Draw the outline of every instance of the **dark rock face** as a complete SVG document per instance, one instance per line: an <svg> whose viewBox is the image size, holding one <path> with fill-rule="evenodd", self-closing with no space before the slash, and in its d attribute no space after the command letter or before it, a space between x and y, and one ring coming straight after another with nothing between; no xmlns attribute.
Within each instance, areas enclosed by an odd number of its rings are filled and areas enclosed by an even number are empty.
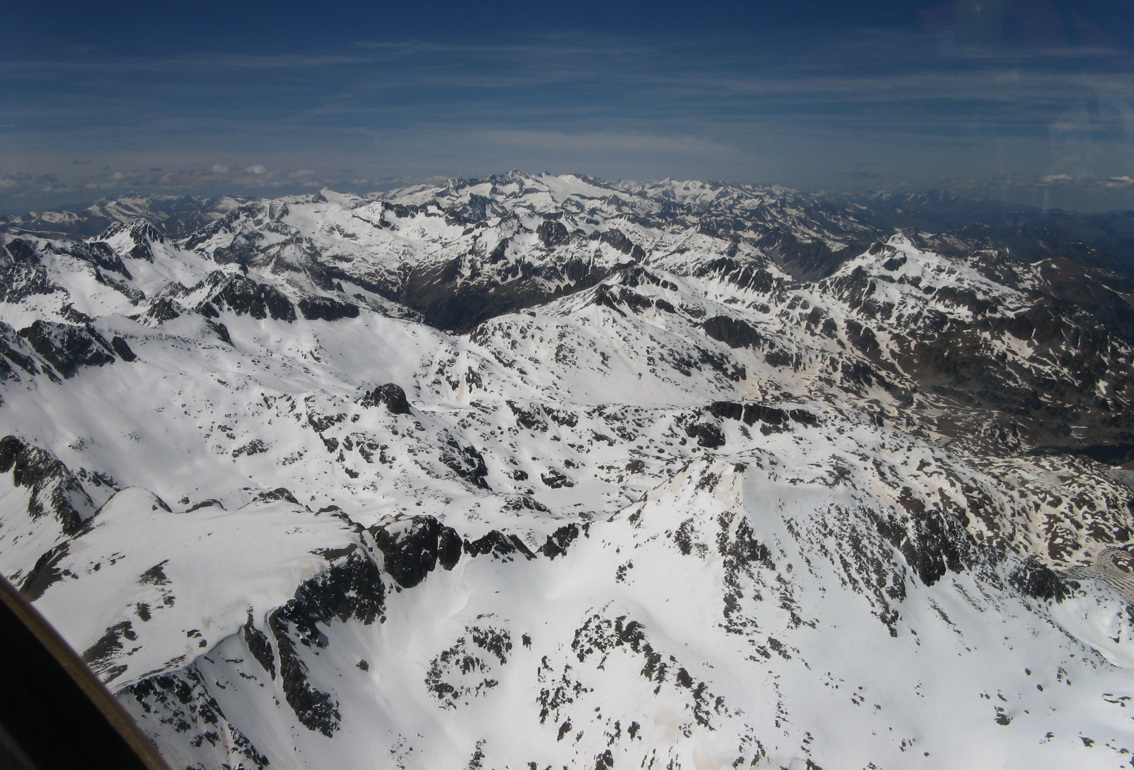
<svg viewBox="0 0 1134 770"><path fill-rule="evenodd" d="M19 589L26 599L33 602L39 599L51 585L67 577L74 577L69 570L59 570L58 565L69 553L69 542L64 542L42 554L33 567L20 584Z"/></svg>
<svg viewBox="0 0 1134 770"><path fill-rule="evenodd" d="M8 325L0 322L0 375L0 381L16 375L9 362L20 368L25 372L33 375L38 374L40 370L31 356L16 348L22 348L27 351L26 342Z"/></svg>
<svg viewBox="0 0 1134 770"><path fill-rule="evenodd" d="M46 321L39 320L19 332L37 353L43 357L63 378L71 378L82 366L100 366L112 363L116 360L113 347L92 327L82 327Z"/></svg>
<svg viewBox="0 0 1134 770"><path fill-rule="evenodd" d="M131 274L119 256L112 250L108 244L102 241L96 241L89 243L75 243L68 248L66 253L106 271L116 273L127 279L132 278ZM153 261L151 257L148 261Z"/></svg>
<svg viewBox="0 0 1134 770"><path fill-rule="evenodd" d="M567 229L559 220L547 219L538 226L536 233L538 238L546 247L551 248L565 244L569 241L570 235Z"/></svg>
<svg viewBox="0 0 1134 770"><path fill-rule="evenodd" d="M129 229L130 236L134 243L129 253L130 258L153 262L155 257L150 243L163 243L166 239L153 225L145 221L136 221Z"/></svg>
<svg viewBox="0 0 1134 770"><path fill-rule="evenodd" d="M133 628L132 620L125 620L108 627L102 637L82 652L81 657L85 664L105 682L109 683L119 676L127 667L115 662L124 647L123 641L132 642L137 641L137 633Z"/></svg>
<svg viewBox="0 0 1134 770"><path fill-rule="evenodd" d="M240 730L230 723L214 697L209 693L207 683L195 666L180 672L148 678L123 690L123 696L132 698L142 710L145 719L153 719L179 733L185 734L185 744L199 746L205 743L215 746L224 742L226 752L230 751L242 758L241 767L262 769L269 766L269 761ZM225 721L226 735L222 738L220 724Z"/></svg>
<svg viewBox="0 0 1134 770"><path fill-rule="evenodd" d="M255 498L259 501L285 501L297 506L301 505L292 492L285 487L279 487L275 489L260 494ZM252 444L259 440L253 440Z"/></svg>
<svg viewBox="0 0 1134 770"><path fill-rule="evenodd" d="M293 606L308 616L324 623L336 618L340 621L357 619L367 626L382 617L385 599L385 587L378 566L362 548L355 548L340 562L303 584L298 592Z"/></svg>
<svg viewBox="0 0 1134 770"><path fill-rule="evenodd" d="M716 316L703 322L702 327L707 335L728 345L733 348L748 347L746 348L760 347L766 344L766 339L754 328L742 320L733 318L729 316Z"/></svg>
<svg viewBox="0 0 1134 770"><path fill-rule="evenodd" d="M463 447L451 438L442 450L440 457L441 461L463 479L483 489L489 489L486 479L488 471L483 457L477 449L471 445Z"/></svg>
<svg viewBox="0 0 1134 770"><path fill-rule="evenodd" d="M589 524L580 525L572 523L561 527L548 537L544 545L539 549L539 553L551 559L566 553L569 546L582 535L588 534Z"/></svg>
<svg viewBox="0 0 1134 770"><path fill-rule="evenodd" d="M457 274L451 271L431 269L411 272L397 296L398 301L421 313L425 321L434 327L457 332L470 331L483 321L536 304L549 298L547 293L527 280L525 274L521 280L501 285L490 283L468 283L456 284Z"/></svg>
<svg viewBox="0 0 1134 770"><path fill-rule="evenodd" d="M122 337L116 335L111 340L111 346L114 351L123 361L132 362L136 360L136 355Z"/></svg>
<svg viewBox="0 0 1134 770"><path fill-rule="evenodd" d="M212 255L214 261L218 264L236 264L246 271L248 265L255 262L258 256L255 244L263 238L257 233L251 237L244 235L239 236L233 239L230 245L216 248Z"/></svg>
<svg viewBox="0 0 1134 770"><path fill-rule="evenodd" d="M132 222L121 222L115 223L105 229L99 237L99 245L109 248L103 241L108 240L121 233L126 232L133 244L128 253L129 258L151 262L155 261L151 243L164 243L166 239L165 235L149 222L141 219Z"/></svg>
<svg viewBox="0 0 1134 770"><path fill-rule="evenodd" d="M380 618L384 607L385 589L378 566L362 550L354 550L347 559L303 584L293 599L269 617L268 625L275 640L279 658L279 673L286 700L300 722L309 729L330 737L338 730L341 717L338 705L333 696L316 688L310 681L308 668L300 654L300 646L315 650L326 648L328 641L317 625L330 623L334 618L343 621L353 618L369 624Z"/></svg>
<svg viewBox="0 0 1134 770"><path fill-rule="evenodd" d="M723 446L726 442L725 437L719 426L711 423L701 422L688 424L685 429L687 435L696 439L699 446L706 448L717 448Z"/></svg>
<svg viewBox="0 0 1134 770"><path fill-rule="evenodd" d="M401 387L393 383L387 383L376 388L364 396L359 403L364 407L377 407L383 405L393 414L399 414L410 415L412 412L404 391Z"/></svg>
<svg viewBox="0 0 1134 770"><path fill-rule="evenodd" d="M846 325L848 341L870 359L876 361L881 353L880 345L873 330L850 319Z"/></svg>
<svg viewBox="0 0 1134 770"><path fill-rule="evenodd" d="M595 304L608 307L622 314L627 310L636 313L640 313L654 306L653 301L646 297L625 287L608 288L604 285L599 285L595 291Z"/></svg>
<svg viewBox="0 0 1134 770"><path fill-rule="evenodd" d="M408 266L400 285L392 287L374 287L380 293L420 313L428 325L459 333L473 331L482 321L539 304L555 297L566 295L595 285L609 274L609 269L597 269L592 259L571 258L539 264L526 260L522 252L510 253L508 238L504 238L487 254L471 253L464 257L425 267ZM562 237L570 240L563 223L548 219L541 226L550 244L547 249L556 249Z"/></svg>
<svg viewBox="0 0 1134 770"><path fill-rule="evenodd" d="M620 307L620 303L625 296L631 295L638 296L632 292L628 291L624 293L617 289L613 290L604 285L601 285L596 288L593 301L595 305L602 307L606 307L616 312L621 315L625 315L625 311Z"/></svg>
<svg viewBox="0 0 1134 770"><path fill-rule="evenodd" d="M537 552L532 552L518 536L493 530L474 541L463 540L455 530L445 526L433 517L422 516L413 518L406 527L393 535L385 525L370 529L376 543L385 556L384 570L403 588L411 588L419 584L431 572L439 566L447 571L454 568L463 554L473 557L489 555L499 559L510 560L518 556L528 560L536 558L538 553L551 558L563 554L571 543L587 530L587 525L569 524L558 529Z"/></svg>
<svg viewBox="0 0 1134 770"><path fill-rule="evenodd" d="M23 239L17 238L9 242L5 247L11 260L15 263L38 263L39 259L34 247L31 243Z"/></svg>
<svg viewBox="0 0 1134 770"><path fill-rule="evenodd" d="M32 296L50 294L63 291L62 289L51 282L44 266L33 259L16 261L0 268L0 301L11 303L18 303Z"/></svg>
<svg viewBox="0 0 1134 770"><path fill-rule="evenodd" d="M307 676L307 667L298 653L289 635L293 629L279 615L272 617L271 628L279 646L280 660L280 677L285 699L301 725L331 738L339 727L339 721L342 717L338 703L331 695L313 687Z"/></svg>
<svg viewBox="0 0 1134 770"><path fill-rule="evenodd" d="M61 308L61 314L65 322L75 325L87 326L93 323L93 318L75 309L72 303L66 303Z"/></svg>
<svg viewBox="0 0 1134 770"><path fill-rule="evenodd" d="M158 324L180 317L181 313L178 304L172 299L168 297L161 297L153 302L150 307L144 314L144 318Z"/></svg>
<svg viewBox="0 0 1134 770"><path fill-rule="evenodd" d="M473 224L484 221L496 208L490 199L484 196L476 194L470 194L467 203L462 206L454 208L449 211L449 219L460 224ZM403 209L406 207L398 207Z"/></svg>
<svg viewBox="0 0 1134 770"><path fill-rule="evenodd" d="M210 302L220 308L227 308L238 315L249 315L258 320L271 319L292 322L296 320L295 308L287 297L276 288L263 284L239 274L227 276L215 272L208 280L216 282L216 288L210 296Z"/></svg>
<svg viewBox="0 0 1134 770"><path fill-rule="evenodd" d="M1042 564L1036 557L1031 556L1009 576L1009 582L1024 595L1045 600L1060 601L1068 596L1077 585L1074 581L1063 578L1047 566Z"/></svg>
<svg viewBox="0 0 1134 770"><path fill-rule="evenodd" d="M615 228L601 233L598 237L600 242L608 244L620 252L630 257L636 261L646 258L646 253L640 246L635 243L619 229Z"/></svg>
<svg viewBox="0 0 1134 770"><path fill-rule="evenodd" d="M752 290L765 294L772 294L780 292L785 288L784 281L759 264L744 263L730 257L722 257L705 263L694 272L697 277L716 276L731 283L739 288Z"/></svg>
<svg viewBox="0 0 1134 770"><path fill-rule="evenodd" d="M246 644L256 660L272 678L276 679L275 657L267 635L254 625L250 612L248 619L240 631Z"/></svg>
<svg viewBox="0 0 1134 770"><path fill-rule="evenodd" d="M494 265L499 264L506 261L508 257L508 247L510 243L510 238L504 236L497 244L487 259L488 263Z"/></svg>
<svg viewBox="0 0 1134 770"><path fill-rule="evenodd" d="M713 403L710 407L711 414L720 419L730 419L742 421L749 426L759 422L771 430L785 430L793 423L810 428L818 425L818 418L811 412L801 409L782 409L754 403L741 403L721 401Z"/></svg>
<svg viewBox="0 0 1134 770"><path fill-rule="evenodd" d="M441 524L437 519L430 517L415 517L405 529L396 534L391 534L385 526L370 530L378 547L385 556L384 570L403 588L411 588L417 585L438 565L450 571L460 559L464 544L462 538L453 530Z"/></svg>
<svg viewBox="0 0 1134 770"><path fill-rule="evenodd" d="M925 585L933 585L949 571L958 572L973 568L982 561L982 553L962 522L952 515L936 509L926 509L923 503L903 495L902 501L910 515L900 519L881 520L878 526L883 537L899 550L907 563Z"/></svg>
<svg viewBox="0 0 1134 770"><path fill-rule="evenodd" d="M253 439L243 445L233 450L231 455L234 459L243 456L251 456L264 453L268 451L268 447L261 439Z"/></svg>
<svg viewBox="0 0 1134 770"><path fill-rule="evenodd" d="M360 311L356 305L327 297L313 297L300 298L298 305L300 311L304 318L311 320L319 320L334 321L345 318L358 318Z"/></svg>
<svg viewBox="0 0 1134 770"><path fill-rule="evenodd" d="M861 253L869 246L873 239L871 235L860 235L851 239L842 249L834 249L822 240L801 240L795 233L783 228L777 228L759 236L753 241L775 260L777 264L797 280L817 280L830 275L847 259Z"/></svg>
<svg viewBox="0 0 1134 770"><path fill-rule="evenodd" d="M229 332L226 326L222 323L206 320L205 323L208 328L222 341L231 346L235 346L232 340Z"/></svg>
<svg viewBox="0 0 1134 770"><path fill-rule="evenodd" d="M471 542L466 541L464 545L464 552L473 557L485 555L490 555L509 562L516 553L527 559L532 559L536 557L517 535L506 535L494 529L476 540Z"/></svg>
<svg viewBox="0 0 1134 770"><path fill-rule="evenodd" d="M58 458L42 449L28 446L16 436L6 436L0 440L0 473L11 472L14 486L30 488L32 494L27 511L34 519L51 511L58 519L65 534L74 534L85 520L76 503L91 512L95 506L78 480Z"/></svg>
<svg viewBox="0 0 1134 770"><path fill-rule="evenodd" d="M542 432L546 432L549 426L543 415L543 409L538 405L533 405L533 409L525 409L510 399L507 403L516 419L516 423L525 429Z"/></svg>
<svg viewBox="0 0 1134 770"><path fill-rule="evenodd" d="M574 483L571 479L561 472L555 469L550 469L540 475L541 481L547 486L552 489L567 488L573 487Z"/></svg>

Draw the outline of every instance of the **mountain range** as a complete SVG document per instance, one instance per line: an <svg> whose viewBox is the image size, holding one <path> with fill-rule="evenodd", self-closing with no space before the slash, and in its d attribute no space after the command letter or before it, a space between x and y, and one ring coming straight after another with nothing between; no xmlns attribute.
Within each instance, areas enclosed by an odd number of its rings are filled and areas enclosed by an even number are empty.
<svg viewBox="0 0 1134 770"><path fill-rule="evenodd" d="M514 172L365 196L324 192L269 200L131 197L0 221L0 570L59 630L176 767L590 768L1131 766L1134 685L1134 218L1001 209L938 194L827 196L789 190L668 180L643 184Z"/></svg>

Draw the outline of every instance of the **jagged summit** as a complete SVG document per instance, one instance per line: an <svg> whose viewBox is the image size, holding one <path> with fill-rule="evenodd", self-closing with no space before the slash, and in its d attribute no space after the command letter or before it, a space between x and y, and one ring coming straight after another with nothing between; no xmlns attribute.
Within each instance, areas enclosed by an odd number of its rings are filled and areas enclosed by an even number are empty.
<svg viewBox="0 0 1134 770"><path fill-rule="evenodd" d="M325 192L267 200L130 198L69 215L12 218L0 232L0 568L64 633L176 766L371 766L416 767L975 766L1001 763L1107 768L1129 760L1130 597L1121 578L1134 527L1134 311L1128 279L1103 261L1109 252L1056 234L969 220L958 226L862 201L850 205L782 189L680 181L637 183L512 172L363 196Z"/></svg>

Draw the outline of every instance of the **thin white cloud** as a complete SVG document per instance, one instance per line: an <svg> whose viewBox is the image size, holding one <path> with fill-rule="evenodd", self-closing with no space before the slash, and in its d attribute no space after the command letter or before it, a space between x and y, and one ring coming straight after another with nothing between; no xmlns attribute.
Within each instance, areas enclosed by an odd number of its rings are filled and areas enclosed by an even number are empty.
<svg viewBox="0 0 1134 770"><path fill-rule="evenodd" d="M645 134L600 132L582 133L569 133L558 131L518 130L485 130L472 133L470 139L488 144L547 151L648 153L655 154L719 155L736 149L714 141L688 136L671 137Z"/></svg>
<svg viewBox="0 0 1134 770"><path fill-rule="evenodd" d="M1050 173L1037 178L1027 178L1015 176L991 179L971 178L946 178L941 181L947 186L955 189L976 190L986 190L992 188L1020 190L1032 190L1055 189L1090 191L1094 190L1113 191L1134 190L1134 176L1127 175L1104 177L1063 173Z"/></svg>

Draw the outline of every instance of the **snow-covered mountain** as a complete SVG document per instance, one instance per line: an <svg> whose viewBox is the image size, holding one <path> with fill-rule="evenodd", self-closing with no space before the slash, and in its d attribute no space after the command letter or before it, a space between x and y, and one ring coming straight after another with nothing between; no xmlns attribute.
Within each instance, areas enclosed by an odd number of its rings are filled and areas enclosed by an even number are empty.
<svg viewBox="0 0 1134 770"><path fill-rule="evenodd" d="M331 193L264 201L131 198L7 221L0 248L0 569L81 653L176 767L1119 767L1131 763L1134 684L1134 470L1134 291L1099 250L1003 241L985 228L895 228L892 213L781 190L686 182L636 184L516 173L363 197Z"/></svg>

